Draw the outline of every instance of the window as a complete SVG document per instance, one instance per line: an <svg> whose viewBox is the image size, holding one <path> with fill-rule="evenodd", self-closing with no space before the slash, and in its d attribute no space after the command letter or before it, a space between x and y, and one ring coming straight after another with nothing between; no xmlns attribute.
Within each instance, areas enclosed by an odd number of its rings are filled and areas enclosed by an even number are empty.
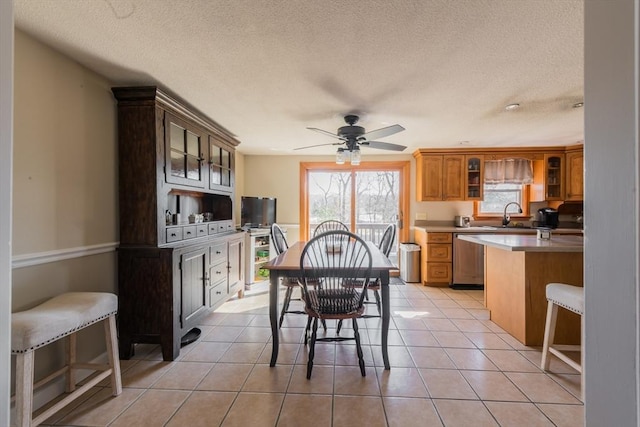
<svg viewBox="0 0 640 427"><path fill-rule="evenodd" d="M528 186L521 184L511 184L507 183L491 184L485 183L483 188L484 196L483 201L475 202L474 215L475 218L482 217L499 216L503 215L505 206L509 203L516 202L524 209L522 215L518 211L518 206L512 205L508 207L507 213L514 214L517 216L528 216Z"/></svg>
<svg viewBox="0 0 640 427"><path fill-rule="evenodd" d="M318 223L327 219L337 219L349 226L351 230L365 239L378 243L385 228L390 222L396 222L398 226L397 242L409 240L409 226L403 226L403 212L409 211L409 200L410 162L404 160L398 162L363 162L358 166L316 162L300 164L301 173L300 190L300 239L307 240Z"/></svg>

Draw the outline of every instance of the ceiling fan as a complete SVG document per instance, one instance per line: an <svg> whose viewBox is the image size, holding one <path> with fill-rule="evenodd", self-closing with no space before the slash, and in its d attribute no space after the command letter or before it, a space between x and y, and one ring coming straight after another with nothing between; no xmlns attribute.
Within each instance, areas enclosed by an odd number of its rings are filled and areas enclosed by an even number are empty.
<svg viewBox="0 0 640 427"><path fill-rule="evenodd" d="M354 125L359 121L359 116L351 114L343 117L348 126L343 126L338 129L337 134L332 133L321 129L308 127L307 129L315 131L340 140L339 142L320 144L296 148L293 150L298 150L321 146L332 145L347 145L343 148L339 148L339 150L348 152L359 151L359 146L364 146L372 148L396 151L402 151L406 149L406 146L373 140L375 139L390 136L406 129L398 124L367 132L363 127Z"/></svg>

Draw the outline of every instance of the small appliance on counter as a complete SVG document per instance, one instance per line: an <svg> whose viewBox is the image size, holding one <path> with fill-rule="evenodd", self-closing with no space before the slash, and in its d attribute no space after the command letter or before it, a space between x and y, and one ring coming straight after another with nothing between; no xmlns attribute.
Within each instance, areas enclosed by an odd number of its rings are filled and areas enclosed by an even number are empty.
<svg viewBox="0 0 640 427"><path fill-rule="evenodd" d="M454 226L459 227L470 227L470 217L468 216L455 216L454 219Z"/></svg>
<svg viewBox="0 0 640 427"><path fill-rule="evenodd" d="M548 208L542 208L538 210L537 215L537 226L540 227L554 229L558 227L559 223L559 215L557 210L552 208L546 207Z"/></svg>

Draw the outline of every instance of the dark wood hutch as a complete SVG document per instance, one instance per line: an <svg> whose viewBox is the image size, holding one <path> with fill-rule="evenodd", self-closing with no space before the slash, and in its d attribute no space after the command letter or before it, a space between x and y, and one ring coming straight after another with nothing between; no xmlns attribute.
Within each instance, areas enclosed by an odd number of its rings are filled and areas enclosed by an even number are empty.
<svg viewBox="0 0 640 427"><path fill-rule="evenodd" d="M128 359L133 355L135 343L160 343L164 360L174 360L179 354L182 340L198 323L202 315L217 307L234 294L243 291L244 233L236 232L234 217L234 165L235 147L240 143L229 132L185 103L155 87L117 87L112 89L118 104L120 245L118 249L119 336L121 358Z"/></svg>

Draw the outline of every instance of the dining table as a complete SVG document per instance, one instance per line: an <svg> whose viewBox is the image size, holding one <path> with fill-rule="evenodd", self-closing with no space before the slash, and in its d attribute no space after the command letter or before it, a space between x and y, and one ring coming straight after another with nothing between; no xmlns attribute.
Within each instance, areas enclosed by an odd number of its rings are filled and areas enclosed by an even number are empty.
<svg viewBox="0 0 640 427"><path fill-rule="evenodd" d="M278 326L279 312L279 299L280 279L285 277L298 278L302 276L301 257L306 241L298 241L286 250L263 266L264 269L268 269L270 273L269 300L269 315L272 334L272 350L270 366L274 367L277 361L279 348L279 330ZM382 321L381 348L384 366L386 370L390 369L388 350L388 333L390 322L390 310L389 291L390 271L398 269L373 242L366 242L372 256L372 263L371 280L379 279L381 294L381 317Z"/></svg>

